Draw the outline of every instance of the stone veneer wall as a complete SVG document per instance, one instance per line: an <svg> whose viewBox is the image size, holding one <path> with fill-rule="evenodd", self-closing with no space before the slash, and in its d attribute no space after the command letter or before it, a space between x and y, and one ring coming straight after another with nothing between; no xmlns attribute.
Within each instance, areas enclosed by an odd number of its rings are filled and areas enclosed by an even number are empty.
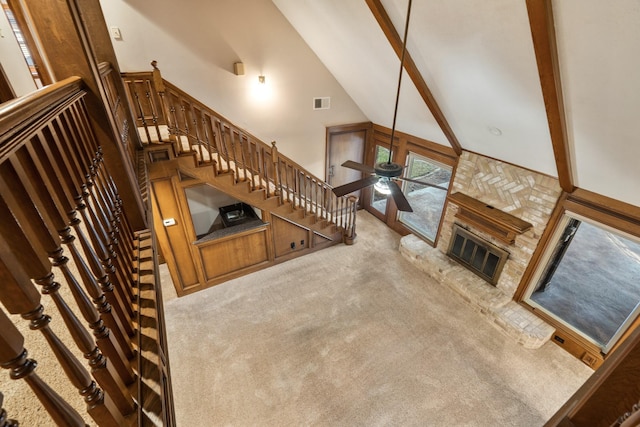
<svg viewBox="0 0 640 427"><path fill-rule="evenodd" d="M496 287L509 297L513 297L528 264L561 194L561 190L557 179L489 158L464 151L460 157L451 192L461 192L494 207L533 224L533 228L521 235L517 236L514 244L508 245L479 230L455 217L459 207L453 203L448 203L445 213L437 248L443 252L447 252L452 232L453 222L463 225L473 233L510 253Z"/></svg>
<svg viewBox="0 0 640 427"><path fill-rule="evenodd" d="M459 294L482 314L496 327L525 347L531 349L539 348L551 338L556 329L513 300L513 296L558 200L561 190L556 179L469 152L463 152L458 164L452 190L461 192L533 224L532 229L517 237L513 245L508 245L454 217L459 207L449 202L444 215L438 247L434 248L412 234L402 237L399 249L403 256L418 268ZM461 224L482 238L509 252L509 256L496 287L491 285L446 255L454 222Z"/></svg>

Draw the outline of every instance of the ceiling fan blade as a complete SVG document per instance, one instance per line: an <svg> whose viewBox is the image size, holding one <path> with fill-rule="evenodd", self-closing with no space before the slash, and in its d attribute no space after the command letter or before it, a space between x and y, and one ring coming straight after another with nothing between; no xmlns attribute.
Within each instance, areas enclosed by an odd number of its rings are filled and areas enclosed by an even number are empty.
<svg viewBox="0 0 640 427"><path fill-rule="evenodd" d="M336 196L340 197L358 190L374 184L380 179L376 176L369 176L369 177L343 185L333 188L332 190Z"/></svg>
<svg viewBox="0 0 640 427"><path fill-rule="evenodd" d="M389 181L388 184L390 191L391 189L391 194L398 209L398 210L406 212L414 212L410 205L408 201L402 192L402 191L395 181Z"/></svg>
<svg viewBox="0 0 640 427"><path fill-rule="evenodd" d="M424 186L427 186L435 188L446 191L448 191L448 189L444 187L437 185L420 181L402 177L398 177L395 179L399 179L401 180L415 183L420 184Z"/></svg>
<svg viewBox="0 0 640 427"><path fill-rule="evenodd" d="M357 170L366 173L375 173L375 171L373 167L359 163L349 160L344 162L341 166Z"/></svg>

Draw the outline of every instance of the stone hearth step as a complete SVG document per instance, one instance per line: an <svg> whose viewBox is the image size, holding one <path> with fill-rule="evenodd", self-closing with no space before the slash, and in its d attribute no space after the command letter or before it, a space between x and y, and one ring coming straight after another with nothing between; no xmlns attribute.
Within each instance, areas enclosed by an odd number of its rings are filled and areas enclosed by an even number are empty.
<svg viewBox="0 0 640 427"><path fill-rule="evenodd" d="M448 257L438 249L432 247L415 235L409 234L401 239L399 250L403 256L419 269L439 282L448 286L462 296L464 300L474 306L497 328L515 339L526 348L534 349L540 347L549 340L555 331L553 327L529 311L512 300L511 296L507 295L499 289L491 285Z"/></svg>

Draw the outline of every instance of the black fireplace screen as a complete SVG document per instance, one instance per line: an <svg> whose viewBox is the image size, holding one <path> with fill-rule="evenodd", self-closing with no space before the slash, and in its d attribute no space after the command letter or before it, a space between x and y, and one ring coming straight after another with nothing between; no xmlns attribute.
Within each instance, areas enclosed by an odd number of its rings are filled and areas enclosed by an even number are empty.
<svg viewBox="0 0 640 427"><path fill-rule="evenodd" d="M496 285L502 269L509 255L506 251L478 237L456 224L454 224L452 238L449 246L448 255L479 276L486 280L493 285Z"/></svg>

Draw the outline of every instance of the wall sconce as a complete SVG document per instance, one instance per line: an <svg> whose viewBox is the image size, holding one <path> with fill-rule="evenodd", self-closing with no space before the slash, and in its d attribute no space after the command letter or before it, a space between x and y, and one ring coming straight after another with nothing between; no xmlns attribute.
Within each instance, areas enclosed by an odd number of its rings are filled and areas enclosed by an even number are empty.
<svg viewBox="0 0 640 427"><path fill-rule="evenodd" d="M266 80L264 75L259 75L258 78L259 83L264 85Z"/></svg>

